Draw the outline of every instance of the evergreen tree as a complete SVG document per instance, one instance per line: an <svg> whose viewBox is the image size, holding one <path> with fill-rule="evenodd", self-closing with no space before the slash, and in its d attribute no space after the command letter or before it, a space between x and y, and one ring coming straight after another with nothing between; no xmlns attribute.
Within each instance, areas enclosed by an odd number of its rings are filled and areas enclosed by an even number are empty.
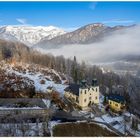
<svg viewBox="0 0 140 140"><path fill-rule="evenodd" d="M132 119L132 123L131 128L134 129L135 129L135 121L133 117Z"/></svg>
<svg viewBox="0 0 140 140"><path fill-rule="evenodd" d="M107 99L105 94L103 104L106 104L107 103Z"/></svg>
<svg viewBox="0 0 140 140"><path fill-rule="evenodd" d="M12 53L10 49L7 49L5 46L5 49L4 47L2 51L3 57L4 59L8 59L12 57Z"/></svg>
<svg viewBox="0 0 140 140"><path fill-rule="evenodd" d="M134 128L136 130L138 130L138 121L139 120L135 119L135 123Z"/></svg>
<svg viewBox="0 0 140 140"><path fill-rule="evenodd" d="M84 61L83 60L79 71L79 80L87 79L86 78L86 65Z"/></svg>
<svg viewBox="0 0 140 140"><path fill-rule="evenodd" d="M78 70L77 65L76 56L74 56L74 60L72 65L71 74L74 81L76 84L78 81Z"/></svg>

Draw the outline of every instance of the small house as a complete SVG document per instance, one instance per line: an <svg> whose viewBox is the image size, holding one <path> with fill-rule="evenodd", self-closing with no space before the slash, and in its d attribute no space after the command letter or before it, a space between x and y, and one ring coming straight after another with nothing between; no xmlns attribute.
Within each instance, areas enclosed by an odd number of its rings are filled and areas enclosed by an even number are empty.
<svg viewBox="0 0 140 140"><path fill-rule="evenodd" d="M110 94L112 95L108 95L108 102L109 108L113 110L114 111L118 112L122 112L125 108L125 101L124 97L117 94Z"/></svg>

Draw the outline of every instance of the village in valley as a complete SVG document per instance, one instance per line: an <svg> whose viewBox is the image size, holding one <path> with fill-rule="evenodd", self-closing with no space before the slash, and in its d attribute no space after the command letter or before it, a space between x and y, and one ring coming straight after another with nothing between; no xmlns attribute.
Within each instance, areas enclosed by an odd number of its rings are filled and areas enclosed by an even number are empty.
<svg viewBox="0 0 140 140"><path fill-rule="evenodd" d="M1 85L0 90L1 94L0 103L0 126L3 130L0 135L19 136L63 136L62 133L66 127L73 125L96 125L104 130L101 131L107 131L107 134L104 136L140 136L140 123L139 114L130 112L127 108L127 104L126 100L123 95L119 94L120 87L116 89L112 90L112 94L106 93L100 93L100 84L95 76L90 84L84 79L76 83L72 82L70 83L65 75L54 70L39 65L31 64L26 64L22 62L14 62L13 59L7 62L2 60L0 65L1 71ZM98 132L98 129L97 131L95 136L98 136ZM61 134L58 133L61 129ZM89 130L86 127L83 128ZM10 94L13 92L15 94ZM109 132L114 134L109 134ZM99 135L102 136L102 133ZM16 131L12 130L15 129ZM76 136L75 134L72 135Z"/></svg>

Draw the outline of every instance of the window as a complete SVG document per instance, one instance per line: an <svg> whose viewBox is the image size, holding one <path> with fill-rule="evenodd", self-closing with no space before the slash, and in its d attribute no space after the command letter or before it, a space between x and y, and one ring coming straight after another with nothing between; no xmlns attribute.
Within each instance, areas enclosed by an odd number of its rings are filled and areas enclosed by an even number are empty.
<svg viewBox="0 0 140 140"><path fill-rule="evenodd" d="M118 104L115 104L116 107L118 107Z"/></svg>
<svg viewBox="0 0 140 140"><path fill-rule="evenodd" d="M82 91L81 89L81 93L82 95Z"/></svg>
<svg viewBox="0 0 140 140"><path fill-rule="evenodd" d="M91 89L94 91L94 88Z"/></svg>
<svg viewBox="0 0 140 140"><path fill-rule="evenodd" d="M109 101L110 105L112 104L111 100L110 103Z"/></svg>
<svg viewBox="0 0 140 140"><path fill-rule="evenodd" d="M97 89L96 87L96 91L97 93Z"/></svg>
<svg viewBox="0 0 140 140"><path fill-rule="evenodd" d="M93 98L89 97L89 101L90 100Z"/></svg>
<svg viewBox="0 0 140 140"><path fill-rule="evenodd" d="M84 99L84 102L86 102L86 99Z"/></svg>
<svg viewBox="0 0 140 140"><path fill-rule="evenodd" d="M95 98L97 101L97 96Z"/></svg>
<svg viewBox="0 0 140 140"><path fill-rule="evenodd" d="M86 91L85 89L85 93L86 95Z"/></svg>

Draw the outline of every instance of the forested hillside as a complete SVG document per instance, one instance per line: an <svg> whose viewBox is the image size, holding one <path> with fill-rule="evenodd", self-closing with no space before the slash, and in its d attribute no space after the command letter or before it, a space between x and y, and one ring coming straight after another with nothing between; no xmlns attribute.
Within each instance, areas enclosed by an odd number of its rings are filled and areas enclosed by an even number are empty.
<svg viewBox="0 0 140 140"><path fill-rule="evenodd" d="M129 101L129 106L137 108L137 103L139 103L140 96L139 93L139 80L135 77L133 77L128 74L120 76L111 71L104 71L98 67L96 66L87 65L85 62L79 63L77 61L75 56L72 61L72 59L66 59L62 56L60 56L54 57L53 55L49 54L41 54L41 53L34 50L30 49L26 46L23 44L16 42L18 43L9 42L2 40L0 40L0 60L5 60L8 62L23 62L33 64L39 64L40 66L44 66L57 71L58 72L63 73L67 76L68 82L72 82L79 83L82 79L86 79L89 84L93 78L97 78L98 82L100 86L100 92L103 94L108 94L113 92L117 92L120 94L124 95L127 101L128 103Z"/></svg>

